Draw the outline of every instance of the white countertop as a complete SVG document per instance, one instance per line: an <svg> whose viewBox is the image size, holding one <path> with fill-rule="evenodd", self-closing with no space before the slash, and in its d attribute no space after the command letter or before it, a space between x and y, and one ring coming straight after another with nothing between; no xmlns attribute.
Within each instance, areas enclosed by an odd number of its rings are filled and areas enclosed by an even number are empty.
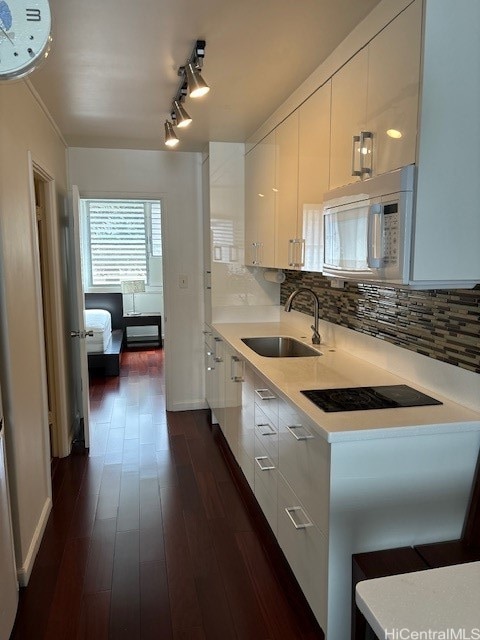
<svg viewBox="0 0 480 640"><path fill-rule="evenodd" d="M457 430L480 430L480 414L408 380L337 348L332 350L326 343L318 347L322 354L317 357L285 358L272 358L260 356L244 344L240 339L245 337L278 335L295 337L311 346L311 331L303 332L284 322L275 322L220 323L213 325L214 329L282 395L315 422L323 436L330 442L387 437L394 437L436 433L450 433ZM407 384L441 401L442 405L361 411L326 413L301 394L299 390L344 387L388 385Z"/></svg>
<svg viewBox="0 0 480 640"><path fill-rule="evenodd" d="M359 608L378 637L395 639L406 638L443 638L448 639L459 638L463 640L480 638L480 562L475 562L369 580L358 583L356 589L356 601Z"/></svg>

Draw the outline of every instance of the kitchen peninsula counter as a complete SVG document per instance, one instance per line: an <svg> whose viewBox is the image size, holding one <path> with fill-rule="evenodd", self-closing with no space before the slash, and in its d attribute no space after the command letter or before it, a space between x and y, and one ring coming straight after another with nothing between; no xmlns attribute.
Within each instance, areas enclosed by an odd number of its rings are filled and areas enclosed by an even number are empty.
<svg viewBox="0 0 480 640"><path fill-rule="evenodd" d="M311 330L303 332L283 321L275 322L220 323L212 325L220 336L243 358L274 386L278 392L308 416L318 427L323 436L330 442L389 437L424 435L431 433L449 433L453 431L480 431L480 413L465 407L437 393L370 363L343 350L323 344L317 346L311 344ZM327 413L317 407L299 391L306 389L323 389L349 387L390 385L406 384L441 401L441 405ZM319 357L272 358L260 356L242 342L241 337L287 336L295 338L318 349Z"/></svg>

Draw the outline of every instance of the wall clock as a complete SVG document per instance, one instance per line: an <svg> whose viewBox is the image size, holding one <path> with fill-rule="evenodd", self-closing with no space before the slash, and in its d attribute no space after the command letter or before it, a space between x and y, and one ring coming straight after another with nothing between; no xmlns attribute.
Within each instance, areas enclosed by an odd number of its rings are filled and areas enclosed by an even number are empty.
<svg viewBox="0 0 480 640"><path fill-rule="evenodd" d="M10 80L23 77L35 69L44 59L48 54L51 43L51 14L48 0L0 0L0 80Z"/></svg>

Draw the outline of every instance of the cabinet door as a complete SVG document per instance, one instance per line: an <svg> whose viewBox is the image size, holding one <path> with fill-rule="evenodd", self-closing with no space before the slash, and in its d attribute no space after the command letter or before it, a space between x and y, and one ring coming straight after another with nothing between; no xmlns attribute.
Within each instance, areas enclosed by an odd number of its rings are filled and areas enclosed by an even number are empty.
<svg viewBox="0 0 480 640"><path fill-rule="evenodd" d="M330 445L319 435L311 422L292 407L289 403L282 401L279 410L279 459L278 468L298 497L305 506L313 520L325 536L328 534L329 496L330 486Z"/></svg>
<svg viewBox="0 0 480 640"><path fill-rule="evenodd" d="M236 355L236 353L226 345L225 352L225 425L224 434L235 458L238 458L238 446L242 409L242 392L244 361Z"/></svg>
<svg viewBox="0 0 480 640"><path fill-rule="evenodd" d="M223 340L214 334L212 346L213 370L212 383L212 400L210 405L216 421L225 432L225 371L224 350L225 344Z"/></svg>
<svg viewBox="0 0 480 640"><path fill-rule="evenodd" d="M274 230L275 208L275 132L272 132L252 149L246 156L245 170L246 174L246 186L245 197L246 201L245 224L245 264L274 267Z"/></svg>
<svg viewBox="0 0 480 640"><path fill-rule="evenodd" d="M244 372L244 380L241 386L242 401L241 404L241 413L239 418L238 435L238 446L237 461L252 489L254 488L254 463L255 449L254 451L255 433L254 400L254 373L250 366L245 363Z"/></svg>
<svg viewBox="0 0 480 640"><path fill-rule="evenodd" d="M298 111L295 111L275 129L276 157L275 212L275 267L289 269L295 267L298 261L292 252L296 247L293 241L298 239L297 213L298 185Z"/></svg>
<svg viewBox="0 0 480 640"><path fill-rule="evenodd" d="M297 233L297 237L302 238L304 242L303 252L304 260L303 268L308 271L322 271L323 259L323 214L322 210L323 196L329 187L330 155L330 120L331 82L329 81L309 98L299 109L299 155L298 178Z"/></svg>
<svg viewBox="0 0 480 640"><path fill-rule="evenodd" d="M358 136L366 128L367 83L368 61L368 54L367 49L362 49L341 69L332 77L332 100L331 137L330 190L359 180L359 176L352 176L353 165L358 171L360 164L360 146L354 142L354 136Z"/></svg>
<svg viewBox="0 0 480 640"><path fill-rule="evenodd" d="M307 600L322 628L326 630L327 592L327 563L328 555L327 540L313 523L308 513L296 495L283 478L282 474L278 472L277 479L278 510L277 525L277 537L279 544L283 551Z"/></svg>
<svg viewBox="0 0 480 640"><path fill-rule="evenodd" d="M257 171L258 157L259 152L258 147L254 147L250 152L245 155L245 255L244 259L246 265L254 265L256 256L255 245L257 238L257 222L258 192L259 188L257 183L258 179Z"/></svg>
<svg viewBox="0 0 480 640"><path fill-rule="evenodd" d="M416 150L418 105L420 73L422 9L420 0L417 0L405 10L371 41L369 48L367 119L366 128L373 133L373 174L380 174L415 162Z"/></svg>

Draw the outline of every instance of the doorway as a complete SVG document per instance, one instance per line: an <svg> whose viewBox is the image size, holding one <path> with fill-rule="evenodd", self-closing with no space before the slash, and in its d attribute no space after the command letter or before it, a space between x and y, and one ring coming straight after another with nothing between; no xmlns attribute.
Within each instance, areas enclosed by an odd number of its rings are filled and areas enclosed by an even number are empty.
<svg viewBox="0 0 480 640"><path fill-rule="evenodd" d="M56 191L54 178L30 158L32 224L36 235L38 251L37 305L39 319L42 326L45 369L45 399L48 404L48 432L44 436L49 438L50 458L62 457L70 453L68 406L68 391L65 376L66 371L60 267L58 229L56 222Z"/></svg>

